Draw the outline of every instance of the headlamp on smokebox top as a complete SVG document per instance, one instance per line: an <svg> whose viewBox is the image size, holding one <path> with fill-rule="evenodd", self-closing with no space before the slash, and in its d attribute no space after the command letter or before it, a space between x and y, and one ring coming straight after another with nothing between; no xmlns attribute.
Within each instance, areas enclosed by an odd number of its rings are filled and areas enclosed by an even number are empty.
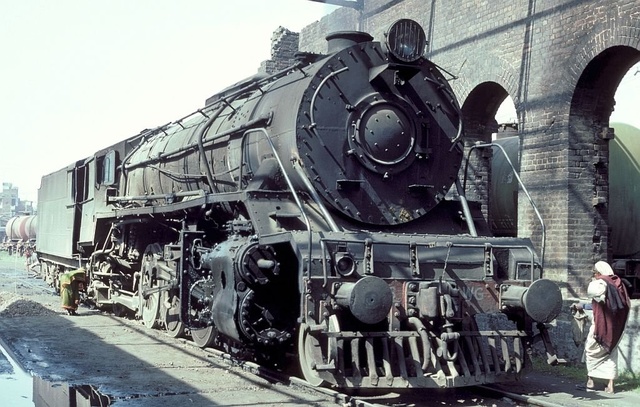
<svg viewBox="0 0 640 407"><path fill-rule="evenodd" d="M414 62L423 56L427 44L425 32L421 26L415 21L408 19L400 19L392 24L385 34L387 48L392 56L398 60L404 62Z"/></svg>

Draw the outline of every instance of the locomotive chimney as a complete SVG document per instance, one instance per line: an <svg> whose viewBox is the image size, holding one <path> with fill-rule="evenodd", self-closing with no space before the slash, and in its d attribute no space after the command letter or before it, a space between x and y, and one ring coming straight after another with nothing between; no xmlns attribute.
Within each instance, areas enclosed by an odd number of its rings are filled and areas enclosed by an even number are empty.
<svg viewBox="0 0 640 407"><path fill-rule="evenodd" d="M338 31L330 34L325 37L328 43L328 53L331 54L338 52L341 50L354 45L365 42L369 42L373 40L373 38L370 34L358 31Z"/></svg>

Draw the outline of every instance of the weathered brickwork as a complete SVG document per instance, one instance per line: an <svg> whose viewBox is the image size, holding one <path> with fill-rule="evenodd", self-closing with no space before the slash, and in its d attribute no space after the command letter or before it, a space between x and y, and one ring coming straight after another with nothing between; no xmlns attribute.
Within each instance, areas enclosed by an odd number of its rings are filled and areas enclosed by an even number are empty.
<svg viewBox="0 0 640 407"><path fill-rule="evenodd" d="M327 53L327 42L325 38L327 34L337 31L367 31L361 28L359 13L355 10L351 8L347 8L343 7L338 9L328 16L313 24L304 28L300 34L300 48L302 51L318 53Z"/></svg>
<svg viewBox="0 0 640 407"><path fill-rule="evenodd" d="M494 116L502 100L509 95L515 103L522 146L521 175L545 221L545 275L561 284L567 297L583 295L595 259L610 259L607 219L608 197L608 153L609 117L617 84L629 68L640 59L640 2L633 0L545 0L529 1L493 0L450 0L446 2L417 0L365 0L363 12L342 8L300 32L300 50L324 52L324 36L330 31L362 29L382 41L386 27L398 18L413 18L426 28L428 41L427 55L456 78L451 82L465 113L465 131L470 140L488 140L495 127ZM538 246L542 246L542 228L524 197L520 194L518 219L520 236L531 236ZM485 157L478 155L471 166L477 173L478 181L468 186L470 196L486 200L487 184L490 180Z"/></svg>
<svg viewBox="0 0 640 407"><path fill-rule="evenodd" d="M271 59L263 62L259 70L260 73L272 74L291 66L295 60L295 54L299 48L299 34L291 31L283 27L279 27L273 34L271 40Z"/></svg>

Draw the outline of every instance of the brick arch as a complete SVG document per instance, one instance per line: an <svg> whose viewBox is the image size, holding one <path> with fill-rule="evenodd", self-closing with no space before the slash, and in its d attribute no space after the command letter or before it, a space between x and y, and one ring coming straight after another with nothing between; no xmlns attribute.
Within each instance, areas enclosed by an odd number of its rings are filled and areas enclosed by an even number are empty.
<svg viewBox="0 0 640 407"><path fill-rule="evenodd" d="M613 27L611 31L603 31L596 35L581 48L573 59L573 66L566 70L566 80L573 84L577 85L579 79L592 61L610 48L621 47L634 49L640 52L640 22L634 25L622 25L617 27ZM630 68L628 67L625 72Z"/></svg>
<svg viewBox="0 0 640 407"><path fill-rule="evenodd" d="M573 65L565 73L567 83L571 84L569 88L573 90L569 114L569 127L581 124L575 122L590 117L601 124L608 126L608 120L613 108L615 92L619 84L626 73L632 66L640 60L640 23L633 25L612 26L611 30L604 30L597 34L576 53L577 57L573 59ZM597 104L587 104L583 103L586 98L597 100Z"/></svg>
<svg viewBox="0 0 640 407"><path fill-rule="evenodd" d="M626 45L613 45L595 55L582 66L574 85L569 114L570 126L581 125L575 121L589 120L595 125L608 126L608 122L615 103L614 99L617 88L625 74L640 60L640 50Z"/></svg>
<svg viewBox="0 0 640 407"><path fill-rule="evenodd" d="M609 197L609 140L614 136L609 126L609 121L615 102L615 92L622 79L629 69L640 60L640 37L632 38L628 36L633 30L629 27L623 27L609 36L599 35L586 44L575 61L569 77L574 85L570 101L568 121L568 140L569 156L575 158L570 170L574 177L569 178L569 207L580 209L574 212L580 216L573 231L576 236L592 236L591 252L589 257L585 252L583 262L576 271L569 270L568 282L576 287L585 287L588 279L589 264L599 260L611 261L612 248L609 237L608 201Z"/></svg>
<svg viewBox="0 0 640 407"><path fill-rule="evenodd" d="M517 70L505 60L499 56L493 55L488 55L478 63L472 67L467 66L461 73L459 79L453 81L453 87L462 105L478 85L487 82L493 82L501 86L512 98L517 107L519 102L518 97L518 77Z"/></svg>
<svg viewBox="0 0 640 407"><path fill-rule="evenodd" d="M495 114L502 103L509 95L507 91L498 83L491 81L478 84L467 97L462 105L463 119L463 127L465 130L465 135L468 139L473 140L490 141L491 134L497 132L497 127L498 123L495 120Z"/></svg>
<svg viewBox="0 0 640 407"><path fill-rule="evenodd" d="M452 82L461 103L463 114L463 126L466 135L469 139L489 141L492 133L497 132L497 124L495 120L495 115L502 102L510 95L518 111L519 104L518 91L518 76L515 69L499 56L489 55L481 61L481 62L462 71L460 80Z"/></svg>

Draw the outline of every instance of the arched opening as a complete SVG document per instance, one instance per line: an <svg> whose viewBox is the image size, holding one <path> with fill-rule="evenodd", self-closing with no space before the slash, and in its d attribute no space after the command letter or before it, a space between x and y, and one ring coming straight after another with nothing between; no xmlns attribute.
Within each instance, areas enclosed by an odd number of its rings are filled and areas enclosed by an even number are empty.
<svg viewBox="0 0 640 407"><path fill-rule="evenodd" d="M508 95L499 107L496 113L495 118L500 127L513 127L513 125L517 126L518 121L517 112L515 107L515 103L510 95ZM499 131L496 138L500 138L500 130L507 130L499 128Z"/></svg>
<svg viewBox="0 0 640 407"><path fill-rule="evenodd" d="M625 209L621 215L616 207L621 197L611 194L610 173L620 162L609 153L616 150L616 137L614 131L610 126L610 119L616 103L615 99L616 92L623 77L640 58L640 51L627 46L616 46L607 49L598 55L587 65L578 81L571 102L569 122L569 149L568 206L571 211L571 233L567 235L569 247L581 248L571 252L570 256L576 256L575 262L569 259L569 263L576 266L575 272L570 272L568 278L569 285L584 288L590 276L590 264L598 260L605 259L612 263L614 250L611 238L614 234L610 216L624 216L624 223L632 223L631 210Z"/></svg>
<svg viewBox="0 0 640 407"><path fill-rule="evenodd" d="M490 233L497 236L517 236L517 218L518 186L511 167L503 154L494 146L490 155L485 153L471 156L467 172L467 185L466 192L469 199L481 202L483 214L487 220ZM486 82L479 85L469 94L462 107L466 141L471 144L476 141L500 143L506 151L511 162L519 171L519 139L517 135L517 117L515 105L512 98L502 86L494 82Z"/></svg>
<svg viewBox="0 0 640 407"><path fill-rule="evenodd" d="M470 92L462 107L465 135L467 139L477 140L489 142L492 134L497 132L498 126L496 119L496 115L504 100L509 96L507 91L500 84L493 82L485 82L480 84Z"/></svg>

